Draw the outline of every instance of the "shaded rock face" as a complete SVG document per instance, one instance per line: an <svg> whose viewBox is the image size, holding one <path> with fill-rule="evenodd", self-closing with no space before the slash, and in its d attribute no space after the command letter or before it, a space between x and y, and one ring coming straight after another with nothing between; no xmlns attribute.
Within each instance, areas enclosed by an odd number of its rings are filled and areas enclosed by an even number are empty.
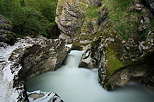
<svg viewBox="0 0 154 102"><path fill-rule="evenodd" d="M154 46L154 32L153 31L149 31L149 32L145 40L141 42L140 42L138 47L140 51L142 53L142 57L143 56L148 52L151 50L153 50Z"/></svg>
<svg viewBox="0 0 154 102"><path fill-rule="evenodd" d="M83 55L81 60L81 62L80 64L79 67L83 67L83 68L98 68L98 64L100 62L101 59L101 55L102 53L100 54L99 50L98 52L97 51L96 52L95 51L92 51L92 48L91 47L87 49ZM100 60L97 60L100 59ZM98 52L99 52L99 53ZM95 55L95 56L94 56Z"/></svg>
<svg viewBox="0 0 154 102"><path fill-rule="evenodd" d="M147 86L153 87L154 86L153 79L154 72L153 70L154 66L150 61L152 61L152 58L148 59L147 57L145 62L145 60L141 62L138 64L132 64L137 62L134 61L140 61L140 59L145 59L143 56L145 56L151 53L152 50L153 52L153 33L151 32L150 31L145 40L139 43L137 43L131 38L126 41L120 41L120 38L119 40L113 36L112 37L114 38L108 38L106 37L92 42L90 46L83 55L81 60L80 67L91 68L99 68L98 72L99 78L99 83L108 90L116 88L118 86L123 86L130 81L133 81L141 83L146 85ZM111 76L107 72L113 69L109 69L110 64L118 63L116 61L111 63L109 60L112 59L117 56L112 57L112 55L108 56L109 51L106 49L115 49L112 51L114 51L118 54L119 60L120 61L124 63L126 63L127 59L130 63L131 62L130 66L122 68L122 66L118 66L120 67L117 69L116 73ZM151 55L149 56L154 56L152 55Z"/></svg>
<svg viewBox="0 0 154 102"><path fill-rule="evenodd" d="M109 43L115 40L113 39L109 37L110 38L102 39L104 38L100 39L100 38L95 41L93 41L88 49L86 50L81 59L81 61L79 65L79 67L88 68L98 68L98 71L99 83L103 85L104 83L104 81L106 77L106 65L107 65L106 61L107 63L106 58L106 50L105 50Z"/></svg>
<svg viewBox="0 0 154 102"><path fill-rule="evenodd" d="M104 53L103 49L104 51L103 47L105 47L100 45L99 46L100 42L101 41L97 40L90 45L87 49L83 55L81 59L81 61L79 65L79 67L90 68L98 68L99 66L102 62L101 63L103 56L104 58Z"/></svg>
<svg viewBox="0 0 154 102"><path fill-rule="evenodd" d="M15 40L15 34L10 30L12 29L11 22L6 19L1 15L0 16L0 42L5 42L6 43L13 44Z"/></svg>
<svg viewBox="0 0 154 102"><path fill-rule="evenodd" d="M99 16L97 24L100 25L107 19L108 15L108 10L106 8L102 8L100 12L98 12L98 16Z"/></svg>
<svg viewBox="0 0 154 102"><path fill-rule="evenodd" d="M121 87L125 85L130 81L134 81L145 85L146 86L150 88L154 88L154 64L152 60L153 60L154 56L154 52L150 52L152 53L142 58L141 62L137 62L136 64L128 66L116 71L109 80L108 83L105 84L105 87L108 89L115 89L117 87Z"/></svg>
<svg viewBox="0 0 154 102"><path fill-rule="evenodd" d="M153 33L150 31L145 40L136 43L134 39L132 38L130 38L126 41L122 41L119 39L113 36L111 37L107 37L101 38L97 40L92 42L90 46L85 52L82 57L81 62L79 66L81 67L90 68L99 68L98 72L99 78L99 83L108 90L116 88L118 86L123 86L130 81L133 81L141 83L146 85L147 86L153 87L154 86L154 82L153 78L154 72L153 70L154 66L151 61L154 59L152 58L151 58L153 55L152 54L148 56L152 56L149 58L146 58L146 60L144 60L147 55L151 53L154 49L153 44ZM111 73L114 75L109 75L108 71L113 69L109 69L110 64L117 65L113 63L117 63L116 61L111 63L110 60L114 59L116 56L112 57L112 55L115 53L118 55L119 59L118 60L122 62L120 63L126 63L124 68L121 68L124 66L119 66L117 70L112 71L116 74ZM110 55L107 54L110 53L108 49L111 49L115 52L113 53ZM129 66L127 67L127 61L132 62L128 64ZM140 63L136 64L135 65L136 61L140 61ZM140 59L143 59L141 62Z"/></svg>
<svg viewBox="0 0 154 102"><path fill-rule="evenodd" d="M141 0L147 3L146 4L150 6L153 11L154 11L154 0Z"/></svg>
<svg viewBox="0 0 154 102"><path fill-rule="evenodd" d="M138 47L138 42L135 41L134 38L130 38L126 41L123 41L121 44L123 45L122 49L122 53L120 55L120 59L124 62L128 62L126 61L131 62L139 60L138 59L141 55L140 51Z"/></svg>
<svg viewBox="0 0 154 102"><path fill-rule="evenodd" d="M81 26L83 22L84 15L82 11L81 11L79 7L76 3L66 2L65 5L60 5L60 1L59 1L57 6L56 15L57 15L56 18L56 22L58 26L61 31L61 34L63 34L59 37L64 38L70 38L68 37L73 36L74 33L76 32L77 28L81 27Z"/></svg>
<svg viewBox="0 0 154 102"><path fill-rule="evenodd" d="M153 29L149 28L151 23L153 18L152 19L151 13L147 8L138 1L137 3L134 3L134 7L132 4L133 7L130 6L130 8L129 12L138 12L142 13L138 16L136 23L137 23L136 33L128 38L129 39L123 39L119 37L117 33L111 30L110 27L108 30L108 25L111 26L110 23L106 23L109 18L107 17L108 15L108 11L105 7L99 11L102 11L98 14L100 14L98 18L98 24L99 26L97 30L94 34L101 33L104 35L100 36L96 36L97 39L102 39L96 43L95 42L94 38L91 42L90 46L85 52L82 57L80 65L80 67L93 68L97 67L98 69L99 67L99 80L100 84L110 90L110 86L107 85L109 85L113 86L112 89L113 89L117 86L122 86L126 84L129 81L133 80L150 86L154 86L154 84L149 84L151 83L149 79L153 80L152 77L153 75L148 72L153 72L153 69L149 69L154 65L150 65L144 62L137 65L133 64L137 62L135 61L140 61L140 59L144 56L148 54L153 50L154 46L153 33ZM99 66L100 64L99 60L102 59L103 61L103 66ZM107 31L112 33L110 35L106 35ZM99 51L100 46L102 49L103 53ZM122 71L118 69L124 68L126 68ZM97 56L101 54L101 58ZM106 84L104 83L108 83L108 80L110 84ZM108 42L106 44L106 41L110 41ZM116 72L116 74L112 73ZM108 37L111 36L110 38ZM146 81L147 78L147 83Z"/></svg>
<svg viewBox="0 0 154 102"><path fill-rule="evenodd" d="M82 48L86 51L85 52L82 57L79 67L90 68L99 68L99 82L100 82L102 86L106 83L108 83L108 81L114 72L126 66L131 65L137 61L142 57L147 54L153 49L153 29L150 28L153 17L149 9L148 9L142 4L140 0L133 0L131 5L127 7L126 12L129 12L130 16L130 18L126 20L133 19L135 19L133 21L136 25L133 32L125 38L123 38L123 36L128 34L123 33L123 35L120 35L118 30L116 30L118 26L113 24L114 23L112 17L107 17L112 13L111 9L108 5L104 3L100 8L95 5L100 0L71 0L68 2L72 2L77 4L81 4L80 7L84 5L83 10L85 14L86 14L84 18L83 23L78 30L76 34L79 34L72 40L73 44L78 47L82 47L82 43L85 47ZM57 12L58 16L57 15L56 19L59 23L60 21L61 20L58 21L59 17L62 17L63 11L66 11L62 8L67 7L67 2L66 5L65 6L59 2L59 7L58 5ZM68 32L64 33L65 30L59 26L61 30L62 34L62 38L70 38L70 36L68 35L72 34L75 34L74 32L70 33ZM134 77L138 70L140 72L138 69L139 67L144 74L147 70L140 68L145 66L141 64L142 65L138 65L138 67L134 73ZM65 24L70 28L69 23L70 25L72 24L67 22L63 23ZM129 74L126 69L126 74L128 74L128 76L133 76ZM87 14L92 14L91 13L96 15L89 15ZM82 42L89 42L84 44ZM119 24L123 22L121 20ZM119 16L124 16L122 15L116 15ZM92 10L90 9L95 9L97 10ZM140 13L136 15L135 16L136 13ZM94 12L90 12L90 10L92 11ZM126 30L125 28L126 32L129 28ZM135 13L134 15L132 14ZM146 33L149 32L148 34Z"/></svg>
<svg viewBox="0 0 154 102"><path fill-rule="evenodd" d="M62 63L69 52L70 50L70 48L66 46L64 41L59 39L54 39L48 40L45 38L25 38L27 39L22 39L17 42L14 46L8 46L5 48L0 48L0 69L1 67L0 76L1 80L0 87L0 92L1 98L0 96L0 101L5 102L24 102L28 101L27 95L26 93L25 82L26 78L31 77L33 77L42 73L46 71L53 70L57 69ZM9 99L6 97L10 97ZM56 101L59 102L61 101Z"/></svg>

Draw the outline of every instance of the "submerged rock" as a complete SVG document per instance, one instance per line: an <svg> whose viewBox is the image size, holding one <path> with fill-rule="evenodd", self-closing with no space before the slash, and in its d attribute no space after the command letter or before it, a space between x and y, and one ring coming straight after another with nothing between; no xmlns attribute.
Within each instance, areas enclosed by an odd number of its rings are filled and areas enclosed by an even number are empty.
<svg viewBox="0 0 154 102"><path fill-rule="evenodd" d="M14 43L16 44L12 46L8 46L5 48L1 47L0 53L0 57L2 61L0 63L0 81L1 79L0 88L0 101L3 102L27 102L28 100L27 94L26 93L25 82L26 78L31 77L33 77L42 73L46 71L52 70L56 70L62 63L65 59L70 50L70 47L66 46L66 44L63 40L57 39L53 39L49 40L45 38L26 38L24 39L19 39L17 43Z"/></svg>

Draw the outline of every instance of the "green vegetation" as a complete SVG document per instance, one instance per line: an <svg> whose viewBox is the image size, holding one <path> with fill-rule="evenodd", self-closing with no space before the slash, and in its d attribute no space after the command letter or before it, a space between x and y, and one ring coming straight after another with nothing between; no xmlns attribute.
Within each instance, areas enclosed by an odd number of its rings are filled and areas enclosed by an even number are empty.
<svg viewBox="0 0 154 102"><path fill-rule="evenodd" d="M120 60L118 55L120 55L122 49L121 48L118 44L121 44L121 40L126 39L126 40L130 37L136 35L138 27L137 22L138 22L138 18L141 14L140 12L134 11L131 12L130 9L135 6L134 0L103 0L103 5L102 7L98 7L90 5L84 9L85 11L85 20L82 26L81 31L82 32L86 32L86 34L84 35L80 35L79 39L88 39L92 40L100 38L103 39L110 38L114 38L115 41L110 45L106 47L106 53L107 67L106 65L107 71L107 77L109 77L117 70L124 66L125 62L124 63ZM103 21L103 25L100 26L100 30L99 28L93 35L90 31L94 29L94 26L96 29L98 25L93 24L90 22L97 22L98 18L98 13L100 10L104 8L106 8L107 9L109 13L108 18L104 23Z"/></svg>
<svg viewBox="0 0 154 102"><path fill-rule="evenodd" d="M87 19L93 19L98 17L98 12L100 8L92 5L88 6L86 9L86 13L85 14Z"/></svg>
<svg viewBox="0 0 154 102"><path fill-rule="evenodd" d="M105 0L103 1L105 6L107 7L109 11L109 15L110 21L112 24L113 29L124 39L126 39L132 35L136 30L136 23L139 13L137 12L131 12L129 11L130 7L134 5L133 2L133 0Z"/></svg>
<svg viewBox="0 0 154 102"><path fill-rule="evenodd" d="M152 29L153 31L154 27L154 19L152 19L150 23L150 29Z"/></svg>
<svg viewBox="0 0 154 102"><path fill-rule="evenodd" d="M140 14L140 12L131 12L130 10L133 6L134 8L134 0L103 0L103 6L101 7L97 7L93 5L84 6L80 7L85 11L85 19L83 25L81 29L81 32L89 32L88 35L90 35L89 29L87 28L91 28L87 25L90 25L92 21L93 21L97 22L98 18L98 12L101 11L102 8L107 8L107 9L109 13L108 18L109 18L110 26L106 29L105 27L100 31L102 34L102 35L106 34L110 34L111 32L112 31L118 35L123 39L127 39L132 36L134 36L137 31L137 21ZM107 30L109 32L106 32ZM93 35L96 36L98 35ZM83 2L82 4L84 4ZM95 24L94 26L96 26Z"/></svg>
<svg viewBox="0 0 154 102"><path fill-rule="evenodd" d="M43 35L47 37L53 37L54 35L53 33L55 29L55 26L56 24L54 20L55 16L55 12L57 0L0 0L0 14L1 14L7 18L12 22L13 26L13 32L17 33L15 34L26 35L35 36L39 35Z"/></svg>
<svg viewBox="0 0 154 102"><path fill-rule="evenodd" d="M112 75L115 71L123 66L122 62L117 58L116 54L112 49L108 48L106 49L106 53L107 67L107 74L108 76Z"/></svg>

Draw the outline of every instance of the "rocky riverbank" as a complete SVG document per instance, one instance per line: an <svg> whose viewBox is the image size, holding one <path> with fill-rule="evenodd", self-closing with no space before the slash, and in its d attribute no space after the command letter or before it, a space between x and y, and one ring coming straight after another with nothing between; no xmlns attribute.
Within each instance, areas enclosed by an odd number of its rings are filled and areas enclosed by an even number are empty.
<svg viewBox="0 0 154 102"><path fill-rule="evenodd" d="M0 76L1 80L0 87L0 95L2 95L0 98L1 101L4 102L11 102L24 101L28 101L25 84L26 79L31 77L35 77L35 76L47 71L55 70L60 67L63 62L65 59L71 48L67 47L66 43L62 40L59 39L49 40L43 37L39 38L29 38L29 37L24 39L20 39L12 46L6 45L5 47L1 47L0 53L1 61L0 68L1 72ZM9 97L11 98L6 98Z"/></svg>
<svg viewBox="0 0 154 102"><path fill-rule="evenodd" d="M148 87L153 88L154 86L154 66L152 61L154 52L154 31L153 0L138 0L120 1L116 0L112 1L91 0L58 0L56 12L56 16L55 20L60 30L60 35L58 39L47 39L43 37L34 38L26 37L21 38L17 38L16 34L11 31L11 22L1 15L0 17L0 77L1 81L0 86L0 101L8 102L17 101L28 101L25 85L25 81L29 78L34 77L44 72L49 71L53 71L60 67L69 52L71 48L66 44L73 44L72 49L82 50L86 51L85 52L82 57L79 67L92 68L98 68L99 79L99 83L108 90L123 86L130 81L134 81L143 84ZM39 97L43 97L41 92L38 94L33 96ZM13 46L7 45L12 44ZM14 44L15 40L17 42ZM47 94L42 94L45 96Z"/></svg>
<svg viewBox="0 0 154 102"><path fill-rule="evenodd" d="M154 47L153 21L153 9L152 2L141 0L119 1L106 1L94 0L93 2L90 0L82 1L84 0L65 0L62 2L59 0L57 7L57 14L56 21L59 26L61 33L63 39L74 39L70 42L75 46L81 49L81 48L85 50L85 53L83 54L81 62L79 66L87 68L99 68L99 81L104 88L111 89L107 86L113 87L117 85L110 84L111 80L116 80L116 74L112 73L118 73L118 75L125 75L127 74L120 71L126 68L130 66L134 66L133 70L137 66L141 69L147 69L142 71L144 73L151 78L152 74L149 75L146 71L152 71L153 67L151 68L142 66L143 62L138 66L134 64L142 59L147 55L152 52ZM124 86L128 81L131 81L131 78L128 78L127 81L121 85L118 86ZM137 78L135 82L145 83ZM129 70L128 74L133 76ZM69 28L71 32L66 32ZM65 14L69 13L69 17ZM79 17L76 15L82 15ZM138 73L138 67L136 70ZM76 8L75 10L72 8Z"/></svg>

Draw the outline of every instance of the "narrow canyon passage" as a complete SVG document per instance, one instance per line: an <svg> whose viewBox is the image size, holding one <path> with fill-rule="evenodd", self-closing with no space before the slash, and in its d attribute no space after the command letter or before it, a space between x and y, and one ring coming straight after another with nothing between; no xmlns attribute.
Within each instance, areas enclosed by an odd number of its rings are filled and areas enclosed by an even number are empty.
<svg viewBox="0 0 154 102"><path fill-rule="evenodd" d="M74 51L71 51L66 60L65 65L64 65L59 69L55 71L45 73L33 78L28 80L26 84L27 84L27 87L28 91L34 91L38 90L45 91L49 91L57 93L64 101L65 102L153 102L154 98L154 91L152 91L140 85L134 83L130 83L126 86L124 88L118 89L114 91L109 92L104 89L99 85L98 80L98 70L96 69L92 69L78 68L79 63L81 58L82 53L84 52L80 51L72 50Z"/></svg>

